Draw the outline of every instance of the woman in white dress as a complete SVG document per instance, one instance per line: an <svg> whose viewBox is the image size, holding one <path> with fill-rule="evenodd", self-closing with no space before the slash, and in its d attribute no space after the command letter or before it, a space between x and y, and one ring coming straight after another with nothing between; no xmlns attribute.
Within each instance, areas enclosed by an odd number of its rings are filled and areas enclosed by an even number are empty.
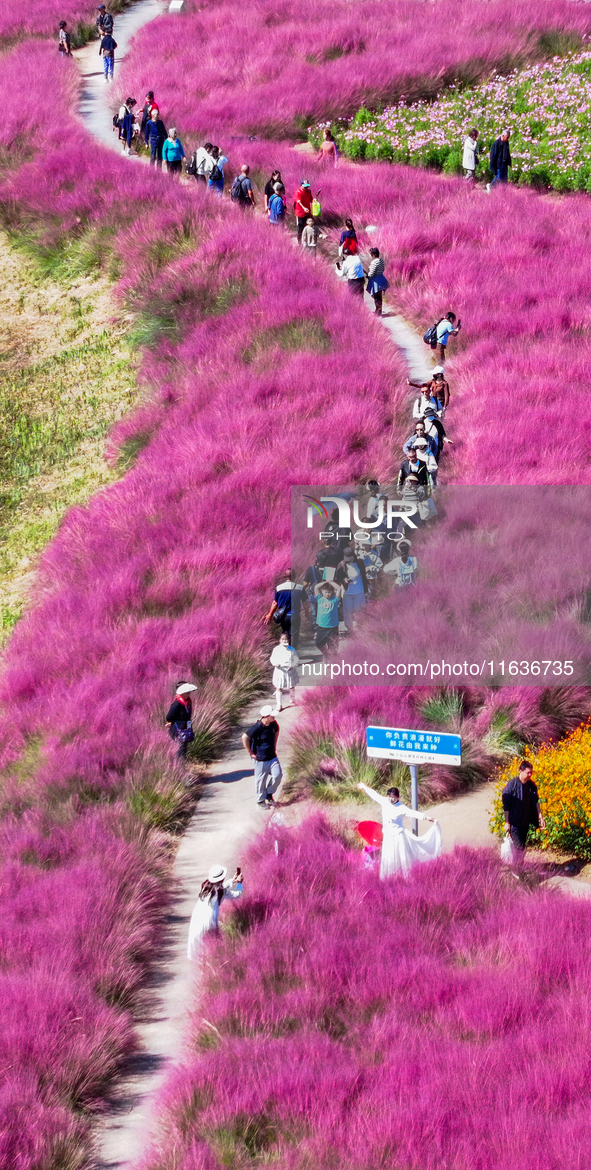
<svg viewBox="0 0 591 1170"><path fill-rule="evenodd" d="M385 797L361 782L356 786L382 807L383 840L380 873L381 879L400 872L407 875L414 863L431 860L441 853L441 830L438 822L420 811L410 809L400 801L399 789L394 787L387 790ZM431 821L433 826L423 837L416 837L402 825L403 817Z"/></svg>
<svg viewBox="0 0 591 1170"><path fill-rule="evenodd" d="M281 713L282 708L282 692L290 690L292 706L295 704L295 688L299 681L297 667L299 663L298 653L291 647L288 634L283 632L278 643L274 648L270 657L270 661L274 668L272 679L272 684L275 691L276 705L273 714Z"/></svg>
<svg viewBox="0 0 591 1170"><path fill-rule="evenodd" d="M217 865L210 868L208 877L202 884L198 900L193 911L190 922L187 955L189 960L195 959L198 955L200 944L205 934L218 928L220 906L225 899L237 899L242 894L243 884L241 869L237 868L232 881L226 881L227 868Z"/></svg>

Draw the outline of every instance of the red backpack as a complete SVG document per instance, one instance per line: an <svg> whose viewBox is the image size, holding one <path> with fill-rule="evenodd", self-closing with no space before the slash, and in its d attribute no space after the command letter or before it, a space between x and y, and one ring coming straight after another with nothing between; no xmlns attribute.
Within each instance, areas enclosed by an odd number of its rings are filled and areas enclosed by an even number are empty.
<svg viewBox="0 0 591 1170"><path fill-rule="evenodd" d="M347 236L343 242L342 249L344 255L353 255L357 254L357 240L355 236Z"/></svg>

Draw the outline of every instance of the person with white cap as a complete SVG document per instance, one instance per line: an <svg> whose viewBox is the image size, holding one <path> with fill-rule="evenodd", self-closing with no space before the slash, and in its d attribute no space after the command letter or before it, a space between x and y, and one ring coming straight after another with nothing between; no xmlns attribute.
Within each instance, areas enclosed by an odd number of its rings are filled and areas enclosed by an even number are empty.
<svg viewBox="0 0 591 1170"><path fill-rule="evenodd" d="M240 897L243 890L243 881L241 869L237 868L231 881L226 879L228 870L225 866L215 865L209 869L208 877L202 884L198 900L195 906L190 920L187 956L190 961L197 957L201 941L206 933L218 929L220 908L223 901Z"/></svg>
<svg viewBox="0 0 591 1170"><path fill-rule="evenodd" d="M258 807L271 808L274 804L274 794L282 781L282 771L277 755L277 743L280 729L278 724L273 717L274 711L270 705L264 705L260 711L260 719L242 735L242 744L254 762L254 772Z"/></svg>
<svg viewBox="0 0 591 1170"><path fill-rule="evenodd" d="M166 722L171 738L179 742L177 757L186 757L188 744L194 739L191 722L192 716L192 702L190 695L198 689L195 685L182 680L176 684L175 697L166 716Z"/></svg>

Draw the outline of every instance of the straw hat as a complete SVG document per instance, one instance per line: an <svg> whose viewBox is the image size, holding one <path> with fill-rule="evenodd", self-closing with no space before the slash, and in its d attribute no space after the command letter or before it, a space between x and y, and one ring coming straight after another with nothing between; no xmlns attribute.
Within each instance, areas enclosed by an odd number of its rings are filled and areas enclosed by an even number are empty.
<svg viewBox="0 0 591 1170"><path fill-rule="evenodd" d="M227 874L227 867L219 865L213 865L208 872L208 880L212 883L216 883L223 880Z"/></svg>

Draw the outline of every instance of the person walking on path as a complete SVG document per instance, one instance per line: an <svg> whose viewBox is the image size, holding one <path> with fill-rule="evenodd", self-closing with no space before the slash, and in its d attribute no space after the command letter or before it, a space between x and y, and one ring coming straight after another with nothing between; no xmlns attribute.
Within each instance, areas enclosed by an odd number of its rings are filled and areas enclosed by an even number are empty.
<svg viewBox="0 0 591 1170"><path fill-rule="evenodd" d="M504 183L508 182L508 170L512 165L509 142L510 136L510 130L506 129L496 141L492 145L490 153L490 169L493 175L492 181L486 186L486 190L490 192L496 183Z"/></svg>
<svg viewBox="0 0 591 1170"><path fill-rule="evenodd" d="M545 829L545 823L540 807L538 789L532 778L533 766L528 760L522 760L519 767L518 775L511 778L503 790L502 795L506 835L510 838L515 849L523 856L530 827Z"/></svg>
<svg viewBox="0 0 591 1170"><path fill-rule="evenodd" d="M275 794L282 780L282 771L277 755L277 743L280 729L273 717L273 708L268 704L261 708L259 720L242 735L242 744L254 762L254 772L258 807L273 807Z"/></svg>
<svg viewBox="0 0 591 1170"><path fill-rule="evenodd" d="M142 112L140 128L140 133L145 137L146 127L149 120L150 120L153 109L158 109L158 105L154 96L154 91L149 91L147 92Z"/></svg>
<svg viewBox="0 0 591 1170"><path fill-rule="evenodd" d="M296 190L294 198L294 208L297 225L297 237L298 243L301 243L302 236L307 220L312 214L312 194L310 184L307 180L302 180L299 188Z"/></svg>
<svg viewBox="0 0 591 1170"><path fill-rule="evenodd" d="M98 33L102 36L113 33L114 22L113 17L106 9L105 5L101 4L97 10L98 13L96 22Z"/></svg>
<svg viewBox="0 0 591 1170"><path fill-rule="evenodd" d="M334 580L343 590L343 619L348 633L353 633L356 623L356 614L365 604L369 588L363 559L357 556L353 547L349 546L343 551L343 558L336 570Z"/></svg>
<svg viewBox="0 0 591 1170"><path fill-rule="evenodd" d="M452 312L448 312L444 318L437 323L437 356L440 366L443 367L445 363L446 351L446 347L450 336L457 336L461 328L461 322L459 319L456 327L456 315Z"/></svg>
<svg viewBox="0 0 591 1170"><path fill-rule="evenodd" d="M410 541L406 539L398 540L396 553L398 553L385 567L385 572L393 576L396 587L405 587L415 583L415 576L418 565L417 557L409 555L411 546Z"/></svg>
<svg viewBox="0 0 591 1170"><path fill-rule="evenodd" d="M478 164L479 156L478 142L479 132L477 129L471 129L464 140L462 165L464 169L466 182L470 185L474 184L476 168Z"/></svg>
<svg viewBox="0 0 591 1170"><path fill-rule="evenodd" d="M119 140L123 143L123 154L129 154L135 130L135 124L134 107L136 104L136 99L132 97L128 97L125 102L120 108L118 115Z"/></svg>
<svg viewBox="0 0 591 1170"><path fill-rule="evenodd" d="M432 371L432 376L428 381L418 382L407 378L407 385L420 389L420 395L413 404L413 418L422 419L426 411L432 407L442 418L449 404L449 385L445 378L443 366L436 366Z"/></svg>
<svg viewBox="0 0 591 1170"><path fill-rule="evenodd" d="M326 239L325 233L321 232L319 227L311 216L306 220L306 225L303 231L301 243L305 253L312 257L316 262L317 252L317 243L319 238Z"/></svg>
<svg viewBox="0 0 591 1170"><path fill-rule="evenodd" d="M265 185L264 190L264 201L265 211L268 212L270 201L275 191L276 184L280 184L283 188L283 183L281 173L278 169L274 169L270 178Z"/></svg>
<svg viewBox="0 0 591 1170"><path fill-rule="evenodd" d="M285 224L286 205L285 200L285 188L281 182L277 181L274 186L274 189L269 198L267 208L270 224L276 226Z"/></svg>
<svg viewBox="0 0 591 1170"><path fill-rule="evenodd" d="M353 255L357 254L358 248L358 244L356 232L352 220L348 217L345 221L345 227L342 232L339 243L339 258L348 255Z"/></svg>
<svg viewBox="0 0 591 1170"><path fill-rule="evenodd" d="M175 174L180 174L182 170L182 161L185 157L185 152L182 144L177 136L177 132L175 128L170 128L167 136L162 145L162 159L166 164L168 173Z"/></svg>
<svg viewBox="0 0 591 1170"><path fill-rule="evenodd" d="M201 941L207 933L218 930L220 907L225 900L236 899L241 896L243 889L243 879L241 869L237 868L231 881L227 879L227 867L215 865L209 869L208 877L202 884L197 902L192 913L189 930L187 956L190 961L198 957Z"/></svg>
<svg viewBox="0 0 591 1170"><path fill-rule="evenodd" d="M177 685L174 699L166 716L166 725L169 730L169 734L172 739L178 741L179 745L177 756L181 758L186 757L188 744L193 737L191 722L192 718L192 702L190 695L198 689L195 685L182 680Z"/></svg>
<svg viewBox="0 0 591 1170"><path fill-rule="evenodd" d="M303 594L303 587L291 580L291 569L289 569L285 578L276 585L274 599L268 612L263 619L267 625L273 620L281 627L282 632L287 634L293 648L297 650L299 638L301 601Z"/></svg>
<svg viewBox="0 0 591 1170"><path fill-rule="evenodd" d="M440 826L437 821L418 810L410 809L400 801L400 795L398 787L390 787L385 797L361 782L356 786L382 808L383 837L380 872L380 879L384 879L396 873L408 874L414 863L432 860L440 855L442 846ZM402 823L404 817L432 822L433 828L420 838L405 829Z"/></svg>
<svg viewBox="0 0 591 1170"><path fill-rule="evenodd" d="M370 251L371 260L368 272L367 292L374 300L374 311L376 315L382 316L383 298L383 294L389 287L389 283L384 275L384 271L385 265L378 248L372 247Z"/></svg>
<svg viewBox="0 0 591 1170"><path fill-rule="evenodd" d="M274 714L280 713L282 709L282 693L289 691L292 705L296 704L295 689L299 681L298 671L299 659L297 652L290 644L288 633L281 633L279 644L274 647L270 659L271 664L274 668L272 679L272 684L275 691L276 704Z"/></svg>
<svg viewBox="0 0 591 1170"><path fill-rule="evenodd" d="M324 656L328 654L337 642L339 631L339 604L344 592L342 586L336 582L321 581L314 588L314 593L316 597L316 625L315 644Z"/></svg>
<svg viewBox="0 0 591 1170"><path fill-rule="evenodd" d="M224 166L228 163L227 157L221 153L220 149L217 145L213 145L211 151L211 159L212 165L206 171L209 189L215 192L217 196L222 198L225 180Z"/></svg>
<svg viewBox="0 0 591 1170"><path fill-rule="evenodd" d="M67 21L60 21L59 28L58 51L65 57L71 57L72 55L70 34L67 30Z"/></svg>
<svg viewBox="0 0 591 1170"><path fill-rule="evenodd" d="M213 161L211 155L213 148L213 144L207 141L205 144L194 151L191 157L189 165L187 166L186 173L194 177L196 181L206 183L208 172L212 169Z"/></svg>
<svg viewBox="0 0 591 1170"><path fill-rule="evenodd" d="M343 259L337 262L337 271L347 282L348 288L351 293L358 296L363 297L365 285L364 271L361 259L357 254L346 254Z"/></svg>
<svg viewBox="0 0 591 1170"><path fill-rule="evenodd" d="M408 448L407 457L402 463L399 472L397 484L398 491L401 491L406 481L410 476L415 477L417 483L419 487L427 488L429 483L428 471L426 462L419 459L416 452L416 448L413 446Z"/></svg>
<svg viewBox="0 0 591 1170"><path fill-rule="evenodd" d="M103 56L105 82L113 81L114 69L114 63L115 51L118 46L112 35L109 33L103 36L99 50L99 56Z"/></svg>
<svg viewBox="0 0 591 1170"><path fill-rule="evenodd" d="M247 164L243 164L240 173L235 176L231 192L231 199L243 208L254 208L255 204L253 185L249 176L250 172L250 168Z"/></svg>
<svg viewBox="0 0 591 1170"><path fill-rule="evenodd" d="M158 107L153 107L150 118L146 125L145 136L145 142L150 150L150 165L162 169L163 150L164 144L167 138L167 131L164 122L160 119Z"/></svg>
<svg viewBox="0 0 591 1170"><path fill-rule="evenodd" d="M327 127L323 131L322 141L319 148L318 161L326 165L329 164L336 166L338 161L338 154L335 142L331 131Z"/></svg>
<svg viewBox="0 0 591 1170"><path fill-rule="evenodd" d="M424 419L416 422L414 431L404 443L403 449L406 456L412 448L416 449L417 440L426 439L428 452L437 458L437 443L435 438L426 435L426 427Z"/></svg>

